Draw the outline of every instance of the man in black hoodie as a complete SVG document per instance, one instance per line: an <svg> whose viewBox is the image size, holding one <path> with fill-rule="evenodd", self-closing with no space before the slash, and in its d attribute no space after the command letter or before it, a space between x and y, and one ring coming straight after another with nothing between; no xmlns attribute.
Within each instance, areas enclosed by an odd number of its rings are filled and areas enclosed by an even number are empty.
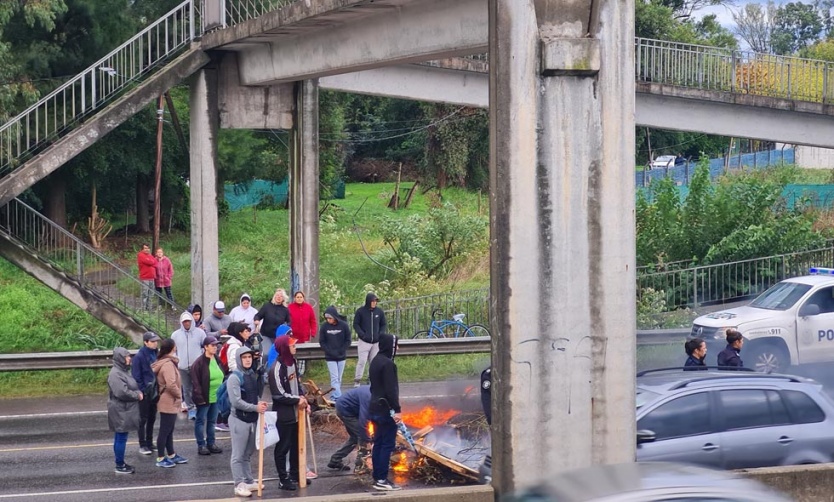
<svg viewBox="0 0 834 502"><path fill-rule="evenodd" d="M377 307L378 297L372 293L366 295L365 305L356 310L353 325L358 337L358 358L355 373L354 387L359 387L367 362L373 360L379 351L378 343L381 334L386 332L387 324L383 310Z"/></svg>
<svg viewBox="0 0 834 502"><path fill-rule="evenodd" d="M374 443L372 453L374 488L381 491L401 490L388 479L391 455L394 451L397 432L397 424L401 422L399 398L397 367L393 360L396 352L397 340L392 334L381 334L378 339L379 351L370 364L369 373L371 396L370 411L370 419L374 424Z"/></svg>

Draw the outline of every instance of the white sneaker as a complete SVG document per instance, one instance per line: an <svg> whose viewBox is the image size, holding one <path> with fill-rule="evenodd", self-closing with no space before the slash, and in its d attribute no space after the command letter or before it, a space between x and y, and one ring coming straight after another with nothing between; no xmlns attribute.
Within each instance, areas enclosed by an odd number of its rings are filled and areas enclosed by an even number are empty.
<svg viewBox="0 0 834 502"><path fill-rule="evenodd" d="M246 497L250 497L252 494L250 490L246 485L245 483L241 482L236 486L234 490L234 494L237 496Z"/></svg>
<svg viewBox="0 0 834 502"><path fill-rule="evenodd" d="M257 481L254 481L250 483L242 483L245 487L247 489L251 491L255 491L257 490L259 485L258 485Z"/></svg>

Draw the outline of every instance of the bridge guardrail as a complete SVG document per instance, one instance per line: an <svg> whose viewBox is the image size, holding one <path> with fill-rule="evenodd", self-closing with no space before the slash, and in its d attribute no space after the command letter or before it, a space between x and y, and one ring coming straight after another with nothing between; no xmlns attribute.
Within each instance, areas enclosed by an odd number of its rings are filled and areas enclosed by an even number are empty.
<svg viewBox="0 0 834 502"><path fill-rule="evenodd" d="M92 368L106 368L112 366L112 351L81 351L79 352L62 352L19 354L0 354L0 372L17 371L58 370ZM491 351L491 339L487 337L468 337L452 339L400 339L398 346L397 356L485 353ZM644 331L637 330L637 346L668 344L683 342L691 330L687 329L676 329ZM308 360L324 360L324 354L318 343L296 344L298 358ZM357 344L355 341L347 353L348 358L357 358Z"/></svg>

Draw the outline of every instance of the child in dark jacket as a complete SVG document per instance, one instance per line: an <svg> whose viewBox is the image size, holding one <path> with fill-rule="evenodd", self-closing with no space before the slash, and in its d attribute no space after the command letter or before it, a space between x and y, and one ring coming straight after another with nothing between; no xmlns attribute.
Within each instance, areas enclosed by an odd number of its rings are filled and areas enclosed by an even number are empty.
<svg viewBox="0 0 834 502"><path fill-rule="evenodd" d="M277 338L275 344L278 354L277 360L270 369L268 378L273 402L273 409L277 414L277 425L280 441L275 445L274 458L279 478L279 488L290 491L298 489L296 482L299 478L298 433L298 409L303 409L309 412L309 406L303 395L296 370L295 351L295 339L285 335ZM290 458L289 472L287 466L287 457L288 453Z"/></svg>

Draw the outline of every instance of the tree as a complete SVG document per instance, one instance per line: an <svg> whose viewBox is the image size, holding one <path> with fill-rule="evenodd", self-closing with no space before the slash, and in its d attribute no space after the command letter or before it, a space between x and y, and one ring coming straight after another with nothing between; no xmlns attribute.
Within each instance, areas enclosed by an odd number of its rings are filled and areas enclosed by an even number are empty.
<svg viewBox="0 0 834 502"><path fill-rule="evenodd" d="M733 32L744 41L754 52L771 53L771 40L773 28L773 19L776 9L774 4L771 0L766 6L756 3L748 3L742 9L737 12L733 12L732 16L736 26Z"/></svg>
<svg viewBox="0 0 834 502"><path fill-rule="evenodd" d="M771 43L774 54L793 54L813 43L818 37L823 28L822 20L814 5L804 4L800 2L790 2L778 8L773 18L773 29Z"/></svg>

